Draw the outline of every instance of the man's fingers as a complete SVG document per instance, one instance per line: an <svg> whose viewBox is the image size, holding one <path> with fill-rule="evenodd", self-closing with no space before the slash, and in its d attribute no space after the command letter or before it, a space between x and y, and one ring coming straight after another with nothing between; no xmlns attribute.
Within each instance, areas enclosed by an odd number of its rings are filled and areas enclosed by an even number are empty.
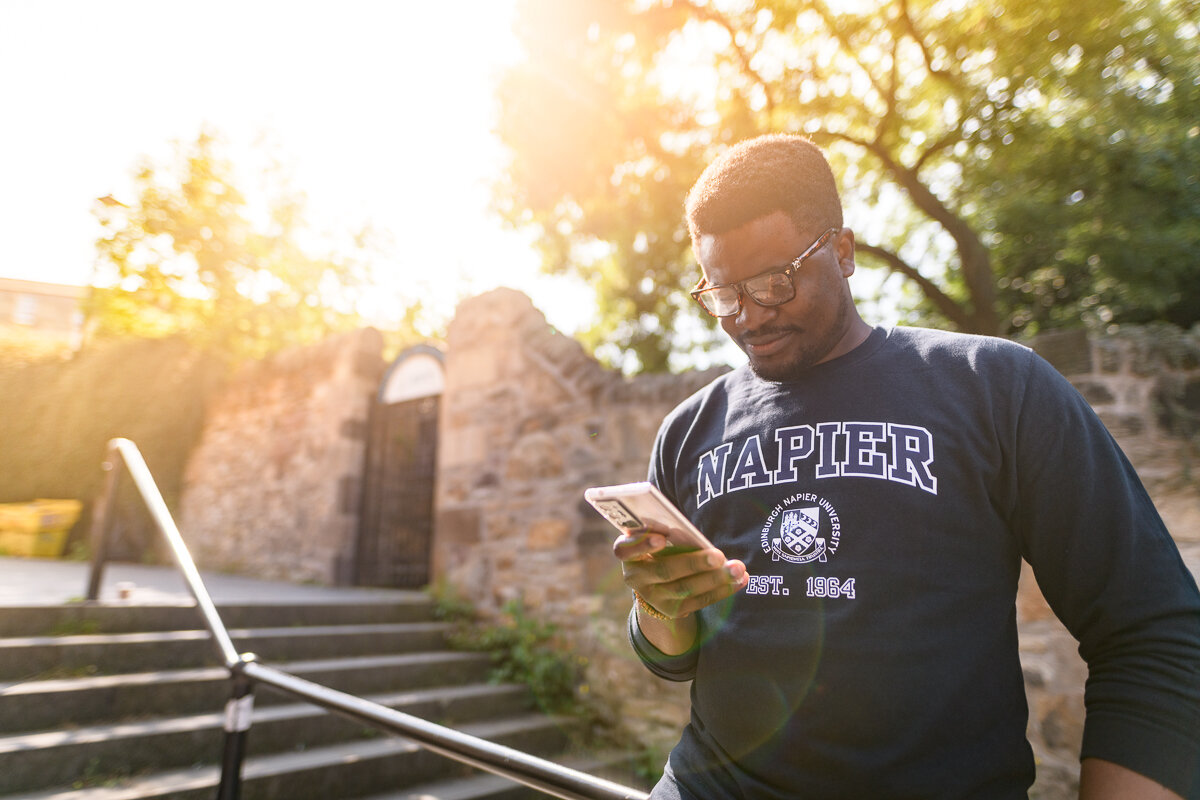
<svg viewBox="0 0 1200 800"><path fill-rule="evenodd" d="M623 568L627 584L636 589L649 584L668 583L686 578L690 576L720 568L727 561L722 553L715 549L704 550L657 556L651 559L624 561Z"/></svg>
<svg viewBox="0 0 1200 800"><path fill-rule="evenodd" d="M743 566L740 571L740 577L736 578L730 576L709 591L697 594L680 601L679 608L679 613L691 613L731 596L745 587L749 581ZM740 564L741 562L729 562Z"/></svg>
<svg viewBox="0 0 1200 800"><path fill-rule="evenodd" d="M626 561L640 559L651 555L667 546L667 541L662 535L646 530L631 531L619 537L614 541L613 548L614 555L621 561Z"/></svg>
<svg viewBox="0 0 1200 800"><path fill-rule="evenodd" d="M722 552L714 548L666 555L659 552L669 545L665 536L652 528L627 532L613 542L613 553L621 562L624 582L656 610L672 618L679 618L726 598L743 588L749 581L742 561L728 561Z"/></svg>
<svg viewBox="0 0 1200 800"><path fill-rule="evenodd" d="M719 567L709 567L671 581L658 581L651 579L656 567L661 569L661 565L640 564L626 573L626 583L636 590L650 605L670 617L680 617L730 596L743 588L749 582L743 562L718 560ZM712 562L705 560L706 566Z"/></svg>

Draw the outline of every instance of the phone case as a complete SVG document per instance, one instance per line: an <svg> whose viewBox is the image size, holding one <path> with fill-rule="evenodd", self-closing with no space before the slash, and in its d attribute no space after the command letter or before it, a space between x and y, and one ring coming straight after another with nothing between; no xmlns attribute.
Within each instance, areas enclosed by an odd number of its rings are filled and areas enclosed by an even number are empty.
<svg viewBox="0 0 1200 800"><path fill-rule="evenodd" d="M647 481L620 485L588 488L584 493L585 499L614 526L623 531L633 530L649 525L664 530L674 549L704 549L713 547L705 536L652 484Z"/></svg>

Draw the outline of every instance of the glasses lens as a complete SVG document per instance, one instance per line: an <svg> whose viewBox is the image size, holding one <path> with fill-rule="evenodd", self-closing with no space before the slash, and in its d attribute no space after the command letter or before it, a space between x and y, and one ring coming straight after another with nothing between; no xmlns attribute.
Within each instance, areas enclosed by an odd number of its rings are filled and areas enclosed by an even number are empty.
<svg viewBox="0 0 1200 800"><path fill-rule="evenodd" d="M788 301L794 297L794 285L789 274L778 272L761 276L748 280L744 285L745 290L756 303L763 305L778 305Z"/></svg>
<svg viewBox="0 0 1200 800"><path fill-rule="evenodd" d="M730 316L737 313L739 304L738 299L738 292L734 287L722 286L708 289L699 293L698 298L700 302L708 312L718 317Z"/></svg>

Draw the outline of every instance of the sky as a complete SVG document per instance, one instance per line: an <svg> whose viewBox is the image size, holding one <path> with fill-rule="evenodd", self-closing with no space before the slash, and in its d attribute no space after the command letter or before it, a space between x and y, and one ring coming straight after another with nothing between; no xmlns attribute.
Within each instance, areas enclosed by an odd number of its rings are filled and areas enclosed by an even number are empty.
<svg viewBox="0 0 1200 800"><path fill-rule="evenodd" d="M590 291L577 282L541 275L528 235L506 230L488 210L489 185L501 169L504 153L493 135L493 85L502 67L520 56L511 28L512 0L283 2L268 0L108 0L0 0L0 252L0 277L78 284L91 282L99 227L91 213L94 199L107 195L132 201L132 171L141 160L168 161L175 142L190 143L205 127L222 137L235 164L263 162L268 154L287 166L293 186L307 194L309 223L334 234L372 225L396 242L395 254L379 273L373 320L384 325L414 291L448 317L458 299L504 284L528 293L554 326L571 333L589 321Z"/></svg>

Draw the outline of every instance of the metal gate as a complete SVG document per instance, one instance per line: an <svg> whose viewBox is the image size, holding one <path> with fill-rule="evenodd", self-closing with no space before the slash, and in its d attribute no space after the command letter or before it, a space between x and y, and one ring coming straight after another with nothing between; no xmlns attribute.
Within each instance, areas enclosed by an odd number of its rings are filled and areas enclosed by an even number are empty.
<svg viewBox="0 0 1200 800"><path fill-rule="evenodd" d="M414 589L425 586L429 581L434 512L438 417L442 384L441 354L432 348L423 346L411 349L397 358L385 377L370 415L357 557L356 584Z"/></svg>

